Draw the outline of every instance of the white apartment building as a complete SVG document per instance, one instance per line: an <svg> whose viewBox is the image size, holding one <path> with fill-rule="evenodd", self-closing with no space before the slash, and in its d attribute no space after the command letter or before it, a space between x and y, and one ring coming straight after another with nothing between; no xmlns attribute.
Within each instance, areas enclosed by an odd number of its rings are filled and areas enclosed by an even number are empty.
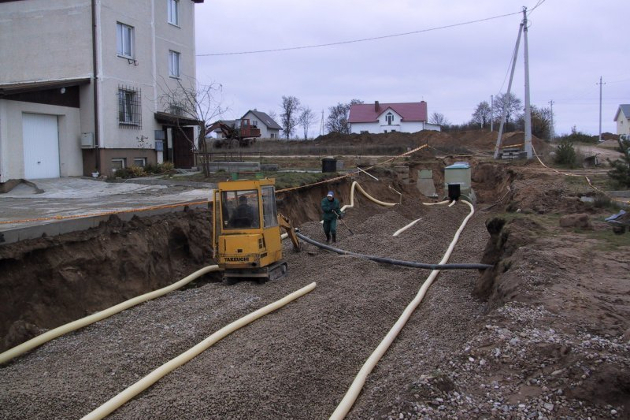
<svg viewBox="0 0 630 420"><path fill-rule="evenodd" d="M0 0L0 157L0 183L13 179L31 179L89 175L96 172L104 176L121 167L155 164L167 159L179 167L193 167L193 146L187 138L194 138L195 120L176 116L176 105L165 100L165 94L183 86L194 86L195 76L194 5L204 0Z"/></svg>

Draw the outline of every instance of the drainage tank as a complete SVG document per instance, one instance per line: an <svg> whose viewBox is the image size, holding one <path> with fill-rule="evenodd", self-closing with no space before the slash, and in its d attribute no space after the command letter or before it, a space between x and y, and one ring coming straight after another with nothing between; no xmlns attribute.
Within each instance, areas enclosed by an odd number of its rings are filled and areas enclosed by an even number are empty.
<svg viewBox="0 0 630 420"><path fill-rule="evenodd" d="M447 167L446 166L444 174L444 191L449 193L449 197L452 193L458 195L460 194L468 197L474 200L474 193L471 187L471 168L469 162L457 162Z"/></svg>

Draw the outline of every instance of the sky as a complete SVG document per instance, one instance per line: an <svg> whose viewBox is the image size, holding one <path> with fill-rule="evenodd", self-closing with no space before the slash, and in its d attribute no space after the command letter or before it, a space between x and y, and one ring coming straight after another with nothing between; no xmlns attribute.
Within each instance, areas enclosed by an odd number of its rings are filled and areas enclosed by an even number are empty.
<svg viewBox="0 0 630 420"><path fill-rule="evenodd" d="M308 134L312 137L319 135L322 110L327 117L329 107L355 99L370 103L427 101L429 115L441 112L452 125L469 122L477 105L507 91L511 58L515 47L524 5L528 10L528 27L530 103L539 107L550 107L553 100L554 124L556 134L568 134L573 129L592 135L599 133L600 76L602 79L602 132L616 132L615 117L619 104L630 103L630 56L628 24L630 0L474 0L240 0L207 0L196 6L197 81L202 85L217 84L221 86L220 104L228 109L222 117L226 119L240 118L250 109L281 114L282 96L294 96L316 113L316 120ZM523 39L522 39L511 92L525 102ZM248 54L224 54L327 44L408 33L413 34L321 47Z"/></svg>

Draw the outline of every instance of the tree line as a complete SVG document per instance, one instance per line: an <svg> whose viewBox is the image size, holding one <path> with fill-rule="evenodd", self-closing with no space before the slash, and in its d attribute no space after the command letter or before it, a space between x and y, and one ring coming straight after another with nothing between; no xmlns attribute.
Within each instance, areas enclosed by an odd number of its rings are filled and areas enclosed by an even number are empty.
<svg viewBox="0 0 630 420"><path fill-rule="evenodd" d="M524 108L521 100L513 94L504 93L496 96L492 105L485 101L481 101L476 107L469 121L461 124L452 124L442 113L434 112L428 119L429 123L439 125L443 131L455 131L487 129L492 124L498 129L504 106L506 114L504 126L504 132L519 130L524 130ZM310 107L301 104L300 100L294 96L282 96L280 123L285 138L290 139L301 128L304 139L308 139L308 132L318 118ZM350 134L349 114L350 107L355 104L363 104L363 100L353 99L347 103L342 103L329 107L324 125L326 132L331 133ZM553 117L551 108L532 105L531 110L532 134L540 139L550 139L552 135L552 123ZM272 111L268 114L275 119L276 113Z"/></svg>
<svg viewBox="0 0 630 420"><path fill-rule="evenodd" d="M504 93L496 96L492 105L485 101L481 101L476 107L469 121L459 125L455 124L450 124L442 114L433 113L429 121L431 123L440 124L443 131L454 131L483 129L489 127L492 123L497 131L505 108L506 115L504 125L504 132L514 131L518 130L523 131L525 124L525 117L524 108L521 100L513 94ZM551 139L553 126L552 128L553 115L550 107L539 107L531 104L531 116L532 134L541 139Z"/></svg>
<svg viewBox="0 0 630 420"><path fill-rule="evenodd" d="M309 106L302 105L300 100L294 96L282 96L281 111L279 119L283 131L283 135L286 139L290 139L297 131L300 126L305 141L308 137L308 132L317 119L316 115ZM350 134L349 114L350 107L355 104L363 104L364 102L358 99L354 99L347 103L339 103L328 108L328 113L324 123L325 130L329 133L333 133ZM275 121L277 115L273 110L268 113Z"/></svg>

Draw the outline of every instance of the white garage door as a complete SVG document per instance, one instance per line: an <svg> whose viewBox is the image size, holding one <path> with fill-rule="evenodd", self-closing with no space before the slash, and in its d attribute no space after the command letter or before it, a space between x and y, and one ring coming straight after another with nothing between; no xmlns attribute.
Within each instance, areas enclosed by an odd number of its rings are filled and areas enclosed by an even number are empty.
<svg viewBox="0 0 630 420"><path fill-rule="evenodd" d="M60 176L59 150L58 127L57 116L51 115L31 114L23 113L23 137L24 157L25 179L55 178Z"/></svg>

